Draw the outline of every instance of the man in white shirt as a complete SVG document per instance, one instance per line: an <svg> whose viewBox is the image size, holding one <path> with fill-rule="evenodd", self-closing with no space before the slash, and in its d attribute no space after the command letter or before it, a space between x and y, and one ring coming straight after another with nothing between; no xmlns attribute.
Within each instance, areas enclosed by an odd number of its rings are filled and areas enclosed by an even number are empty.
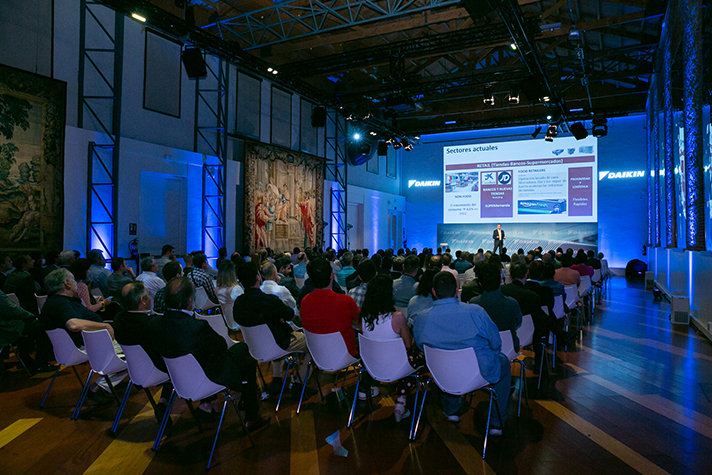
<svg viewBox="0 0 712 475"><path fill-rule="evenodd" d="M296 309L296 301L287 288L283 286L279 285L279 278L276 267L274 264L267 262L262 267L260 271L262 276L263 281L259 289L266 294L270 294L278 296L283 303L293 309Z"/></svg>
<svg viewBox="0 0 712 475"><path fill-rule="evenodd" d="M142 273L135 280L139 282L143 282L149 293L152 303L153 303L156 294L161 288L165 287L166 283L165 281L156 275L158 268L155 258L150 256L145 258L141 261Z"/></svg>

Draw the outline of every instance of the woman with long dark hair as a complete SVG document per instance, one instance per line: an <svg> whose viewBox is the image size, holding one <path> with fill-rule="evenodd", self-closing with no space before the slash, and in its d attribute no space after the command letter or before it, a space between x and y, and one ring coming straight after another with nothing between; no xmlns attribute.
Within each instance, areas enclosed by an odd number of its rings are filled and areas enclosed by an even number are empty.
<svg viewBox="0 0 712 475"><path fill-rule="evenodd" d="M363 335L375 340L387 340L402 339L407 350L413 349L414 341L403 313L395 310L393 295L393 281L389 275L377 275L368 284L366 294L361 309L360 314L363 324ZM397 423L409 416L410 412L406 407L407 395L412 384L409 378L405 378L398 384L397 391L398 396L395 407L394 413Z"/></svg>

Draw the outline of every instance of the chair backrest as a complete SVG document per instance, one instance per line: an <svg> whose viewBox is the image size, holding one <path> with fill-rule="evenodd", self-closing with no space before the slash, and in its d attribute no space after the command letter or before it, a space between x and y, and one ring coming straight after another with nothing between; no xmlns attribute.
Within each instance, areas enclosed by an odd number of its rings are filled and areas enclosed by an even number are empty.
<svg viewBox="0 0 712 475"><path fill-rule="evenodd" d="M221 315L196 315L196 319L207 321L211 327L216 333L224 338L227 344L228 348L232 347L236 342L230 338L224 321Z"/></svg>
<svg viewBox="0 0 712 475"><path fill-rule="evenodd" d="M304 330L307 346L312 357L316 365L322 370L334 372L345 368L355 363L359 360L350 355L340 332L325 334L315 334L308 331Z"/></svg>
<svg viewBox="0 0 712 475"><path fill-rule="evenodd" d="M464 395L489 384L481 375L476 355L472 347L455 350L444 350L430 347L425 345L424 350L427 366L434 380L440 389L447 393L455 395Z"/></svg>
<svg viewBox="0 0 712 475"><path fill-rule="evenodd" d="M135 384L146 388L161 384L169 380L168 374L156 368L149 356L141 346L137 345L121 345L125 355L129 374L131 381Z"/></svg>
<svg viewBox="0 0 712 475"><path fill-rule="evenodd" d="M46 332L52 344L55 359L60 365L67 366L72 366L78 364L88 362L88 357L86 352L78 349L65 329L59 328L60 329L46 330Z"/></svg>
<svg viewBox="0 0 712 475"><path fill-rule="evenodd" d="M359 345L361 358L369 374L377 381L389 383L400 379L414 372L414 369L409 362L405 345L401 338L390 340L375 340L359 334Z"/></svg>
<svg viewBox="0 0 712 475"><path fill-rule="evenodd" d="M506 330L499 332L502 343L501 350L502 353L505 354L510 361L514 359L518 356L518 353L515 351L511 331Z"/></svg>
<svg viewBox="0 0 712 475"><path fill-rule="evenodd" d="M15 305L20 306L20 303L18 297L13 293L8 293L6 295L10 301L14 303Z"/></svg>
<svg viewBox="0 0 712 475"><path fill-rule="evenodd" d="M280 358L289 353L278 346L270 329L265 323L257 326L250 327L242 326L241 331L245 342L248 346L250 355L256 360L262 362L272 361Z"/></svg>
<svg viewBox="0 0 712 475"><path fill-rule="evenodd" d="M557 319L561 318L565 316L565 312L564 303L565 296L561 295L554 298L554 308L553 306L554 317Z"/></svg>
<svg viewBox="0 0 712 475"><path fill-rule="evenodd" d="M594 275L592 279L592 282L596 283L600 282L602 278L602 274L601 269L594 269Z"/></svg>
<svg viewBox="0 0 712 475"><path fill-rule="evenodd" d="M520 347L524 347L532 344L535 327L534 326L533 319L531 315L527 314L522 317L522 322L521 326L517 329L516 333L520 343Z"/></svg>
<svg viewBox="0 0 712 475"><path fill-rule="evenodd" d="M295 277L294 279L297 287L300 289L304 286L305 278L299 278Z"/></svg>
<svg viewBox="0 0 712 475"><path fill-rule="evenodd" d="M566 298L566 304L569 308L573 308L580 299L578 292L577 285L569 285L565 286Z"/></svg>
<svg viewBox="0 0 712 475"><path fill-rule="evenodd" d="M91 292L92 296L98 299L103 297L101 290L102 289L96 288L92 288Z"/></svg>
<svg viewBox="0 0 712 475"><path fill-rule="evenodd" d="M39 312L41 313L41 311L48 297L47 295L36 295L35 293L35 295L37 302Z"/></svg>
<svg viewBox="0 0 712 475"><path fill-rule="evenodd" d="M196 287L195 304L195 310L207 310L215 307L220 304L216 304L209 300L207 293L204 287Z"/></svg>
<svg viewBox="0 0 712 475"><path fill-rule="evenodd" d="M192 401L203 399L213 395L225 389L225 387L212 382L207 377L204 371L192 354L188 354L177 358L163 358L166 364L170 378L177 393L181 398Z"/></svg>
<svg viewBox="0 0 712 475"><path fill-rule="evenodd" d="M101 330L91 331L82 330L82 336L90 365L95 372L101 374L108 374L117 372L126 369L126 363L117 357L115 352L113 342L109 333L105 328Z"/></svg>
<svg viewBox="0 0 712 475"><path fill-rule="evenodd" d="M587 275L581 277L580 283L578 287L578 292L580 296L583 296L587 294L591 288L592 284L591 281L591 277Z"/></svg>
<svg viewBox="0 0 712 475"><path fill-rule="evenodd" d="M226 304L220 304L221 313L223 316L225 323L230 329L235 330L240 329L239 325L235 321L233 312L234 306Z"/></svg>

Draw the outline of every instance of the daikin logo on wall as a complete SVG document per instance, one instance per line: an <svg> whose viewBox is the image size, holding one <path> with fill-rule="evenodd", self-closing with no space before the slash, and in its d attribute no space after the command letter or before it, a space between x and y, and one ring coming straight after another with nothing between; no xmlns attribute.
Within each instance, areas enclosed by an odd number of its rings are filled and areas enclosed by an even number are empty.
<svg viewBox="0 0 712 475"><path fill-rule="evenodd" d="M417 187L431 187L440 186L441 182L442 181L425 181L413 180L409 180L408 184L408 188L410 188L414 186Z"/></svg>
<svg viewBox="0 0 712 475"><path fill-rule="evenodd" d="M645 177L646 173L645 171L633 171L619 172L599 171L599 181L607 178L610 179L621 179L640 178ZM664 175L664 170L661 170L660 175ZM654 171L651 171L651 176L654 176Z"/></svg>

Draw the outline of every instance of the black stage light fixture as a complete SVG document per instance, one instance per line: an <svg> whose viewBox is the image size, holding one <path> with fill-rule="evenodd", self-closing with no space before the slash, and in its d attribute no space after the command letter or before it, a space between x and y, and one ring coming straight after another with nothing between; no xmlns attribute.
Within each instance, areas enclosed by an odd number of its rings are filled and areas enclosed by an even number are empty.
<svg viewBox="0 0 712 475"><path fill-rule="evenodd" d="M585 139L588 135L585 125L581 122L577 122L570 125L569 129L576 139L579 140Z"/></svg>
<svg viewBox="0 0 712 475"><path fill-rule="evenodd" d="M545 136L545 140L549 142L552 142L554 138L558 135L558 129L557 125L553 124L549 125Z"/></svg>
<svg viewBox="0 0 712 475"><path fill-rule="evenodd" d="M493 90L491 86L488 85L484 87L484 93L483 102L486 104L490 105L494 105L495 102L494 97Z"/></svg>
<svg viewBox="0 0 712 475"><path fill-rule="evenodd" d="M190 79L203 79L207 77L207 70L204 62L202 53L199 48L187 47L183 51L182 55L183 63L186 73Z"/></svg>
<svg viewBox="0 0 712 475"><path fill-rule="evenodd" d="M536 138L540 132L541 132L542 128L541 126L537 126L535 129L535 131L531 134L532 138Z"/></svg>
<svg viewBox="0 0 712 475"><path fill-rule="evenodd" d="M410 151L413 149L413 145L409 143L409 141L405 138L401 140L401 144L403 147L405 151Z"/></svg>
<svg viewBox="0 0 712 475"><path fill-rule="evenodd" d="M516 86L512 85L511 87L510 85L510 90L508 98L509 104L513 105L518 104L519 104L520 101L519 92L518 88Z"/></svg>
<svg viewBox="0 0 712 475"><path fill-rule="evenodd" d="M389 144L384 141L379 141L378 144L378 156L385 156L387 155L388 145Z"/></svg>
<svg viewBox="0 0 712 475"><path fill-rule="evenodd" d="M398 140L397 139L393 139L392 143L394 150L400 149L402 147L402 143Z"/></svg>
<svg viewBox="0 0 712 475"><path fill-rule="evenodd" d="M607 123L607 119L603 117L594 118L592 122L592 135L598 138L603 137L607 135L608 128Z"/></svg>
<svg viewBox="0 0 712 475"><path fill-rule="evenodd" d="M312 114L311 121L312 127L325 127L327 118L326 109L323 107L316 107L312 110Z"/></svg>

